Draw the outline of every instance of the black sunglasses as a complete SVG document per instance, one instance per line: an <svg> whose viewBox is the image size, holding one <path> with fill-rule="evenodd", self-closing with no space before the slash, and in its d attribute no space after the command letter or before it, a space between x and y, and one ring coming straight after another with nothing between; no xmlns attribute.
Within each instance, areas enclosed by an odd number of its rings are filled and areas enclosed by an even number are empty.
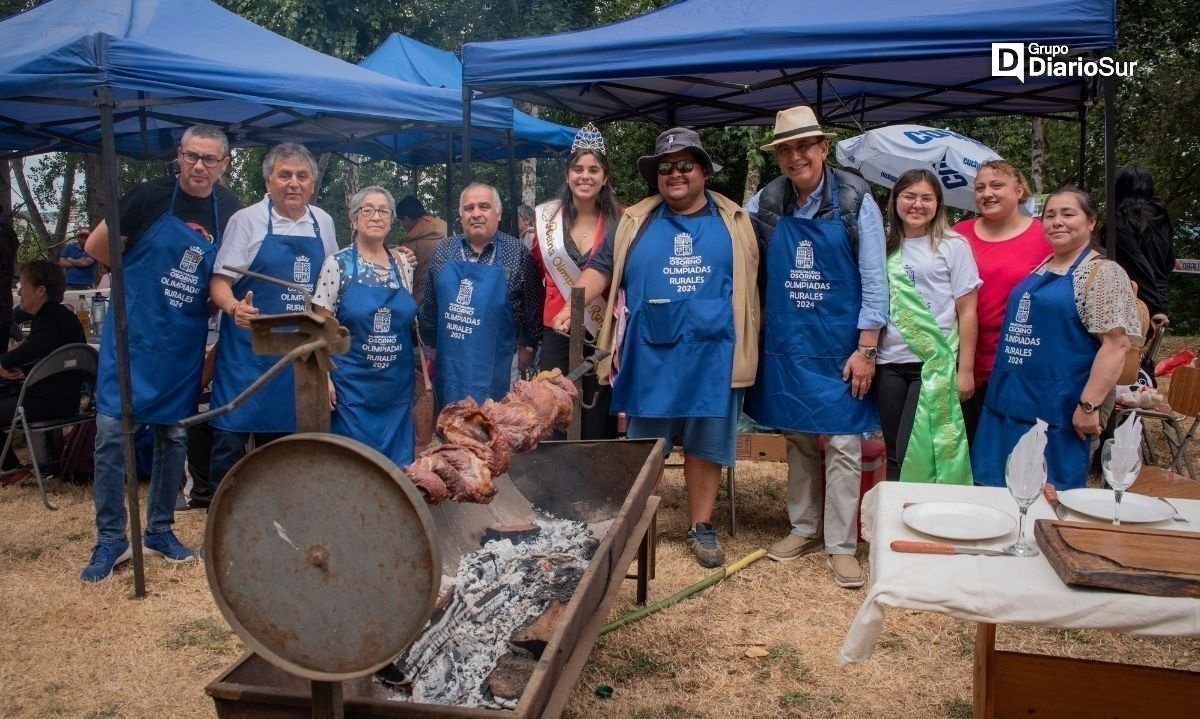
<svg viewBox="0 0 1200 719"><path fill-rule="evenodd" d="M692 171L695 167L697 163L692 160L679 160L672 162L664 161L657 164L657 171L659 175L666 176L670 175L673 169L678 169L681 173L686 174Z"/></svg>

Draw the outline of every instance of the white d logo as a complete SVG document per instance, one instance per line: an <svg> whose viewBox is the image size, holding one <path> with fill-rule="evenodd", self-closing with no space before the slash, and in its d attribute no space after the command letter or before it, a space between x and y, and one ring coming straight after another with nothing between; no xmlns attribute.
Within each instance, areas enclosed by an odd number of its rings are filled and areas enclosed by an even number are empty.
<svg viewBox="0 0 1200 719"><path fill-rule="evenodd" d="M1025 78L1025 46L1021 43L991 43L991 68L993 77L1014 77L1024 84Z"/></svg>

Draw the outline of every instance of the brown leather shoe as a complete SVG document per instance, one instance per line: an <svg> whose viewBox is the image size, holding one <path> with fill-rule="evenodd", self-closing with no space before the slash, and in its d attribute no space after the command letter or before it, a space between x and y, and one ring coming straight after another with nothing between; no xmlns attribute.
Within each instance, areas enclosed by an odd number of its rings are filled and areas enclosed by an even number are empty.
<svg viewBox="0 0 1200 719"><path fill-rule="evenodd" d="M863 586L865 582L864 574L858 561L854 555L842 554L829 554L828 564L832 571L836 583L842 588L858 588Z"/></svg>
<svg viewBox="0 0 1200 719"><path fill-rule="evenodd" d="M788 536L772 545L769 549L767 556L771 559L782 562L792 561L804 555L824 548L823 539L819 537L808 538L793 534L789 534Z"/></svg>

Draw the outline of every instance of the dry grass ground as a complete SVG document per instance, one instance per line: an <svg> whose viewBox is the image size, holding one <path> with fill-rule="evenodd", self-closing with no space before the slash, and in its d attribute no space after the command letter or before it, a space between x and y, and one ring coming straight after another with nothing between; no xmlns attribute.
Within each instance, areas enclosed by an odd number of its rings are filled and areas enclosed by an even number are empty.
<svg viewBox="0 0 1200 719"><path fill-rule="evenodd" d="M840 669L836 660L844 634L865 593L834 586L822 555L814 555L783 565L763 559L729 580L660 613L607 635L596 645L564 716L579 719L604 716L642 719L814 717L971 717L971 678L974 625L927 612L890 611L876 655L867 663ZM93 543L92 507L87 489L52 482L56 502L70 505L55 513L42 509L33 484L0 490L0 639L0 717L171 718L208 717L215 713L202 688L239 655L243 645L220 616L209 593L202 565L175 567L147 558L147 599L132 602L132 570L124 566L106 583L84 587L77 578ZM1200 670L1200 639L1141 639L1093 631L1058 631L1024 627L1002 627L997 641L1002 648ZM728 537L727 499L721 495L715 520L730 561L770 544L786 531L783 464L742 462L738 468L739 536ZM670 469L660 487L658 574L651 586L651 600L661 599L707 576L682 546L686 503L680 469ZM205 515L193 512L178 515L176 531L189 547L200 543ZM613 617L635 609L632 582L623 584ZM593 693L598 683L615 687L613 699L601 701ZM766 650L765 657L746 657L752 646ZM1161 355L1184 346L1176 339Z"/></svg>

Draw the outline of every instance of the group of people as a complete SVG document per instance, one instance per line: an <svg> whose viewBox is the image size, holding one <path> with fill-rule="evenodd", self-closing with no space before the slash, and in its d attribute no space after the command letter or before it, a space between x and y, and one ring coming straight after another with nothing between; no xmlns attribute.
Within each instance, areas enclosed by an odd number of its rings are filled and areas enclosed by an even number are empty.
<svg viewBox="0 0 1200 719"><path fill-rule="evenodd" d="M471 183L460 194L461 233L452 236L411 197L399 203L382 187L363 188L348 203L353 238L339 251L331 216L312 205L317 166L305 147L289 142L269 150L262 165L266 195L247 209L217 181L229 164L229 145L219 129L201 124L186 130L178 150L180 174L136 186L120 203L135 422L153 426L155 447L143 545L172 563L195 558L171 531L187 443L177 421L195 413L203 375L210 307L222 314L212 371L212 406L228 404L278 359L253 353L248 328L256 315L303 311L302 293L238 273L243 268L309 289L315 309L350 329L351 350L336 359L329 392L334 431L364 441L403 466L414 456L411 396L422 358L430 362L438 403L503 398L517 369L567 369L572 287L583 287L585 333L611 355L585 387L581 434L586 440L616 437L616 414L628 417L626 436L682 445L689 514L687 544L702 566L718 567L725 559L711 520L722 466L732 466L740 413L785 433L788 445L788 534L768 551L779 562L823 550L838 585L855 588L865 581L855 554L863 434L883 427L892 479L1003 485L1004 456L1038 417L1050 423L1050 480L1061 487L1083 485L1088 439L1101 430L1101 412L1127 349L1142 337L1127 273L1091 249L1097 213L1089 195L1068 187L1049 196L1041 222L1018 212L1030 190L1019 170L1003 160L984 164L974 184L979 217L948 228L940 182L925 169L900 176L882 213L862 177L826 164L831 139L808 106L780 111L769 145L782 172L743 206L706 187L720 168L691 129L665 130L637 167L653 193L627 208L617 202L603 136L590 124L577 135L558 196L524 214L522 240L499 231L503 205L495 187ZM123 450L113 334L104 333L98 389L95 499L98 540L82 579L98 582L131 555L125 529ZM248 448L296 430L291 373L285 371L237 409L214 420L210 480L218 484ZM108 259L108 231L103 222L87 237L86 253L104 264ZM386 242L398 215L405 229L407 249L388 248Z"/></svg>

